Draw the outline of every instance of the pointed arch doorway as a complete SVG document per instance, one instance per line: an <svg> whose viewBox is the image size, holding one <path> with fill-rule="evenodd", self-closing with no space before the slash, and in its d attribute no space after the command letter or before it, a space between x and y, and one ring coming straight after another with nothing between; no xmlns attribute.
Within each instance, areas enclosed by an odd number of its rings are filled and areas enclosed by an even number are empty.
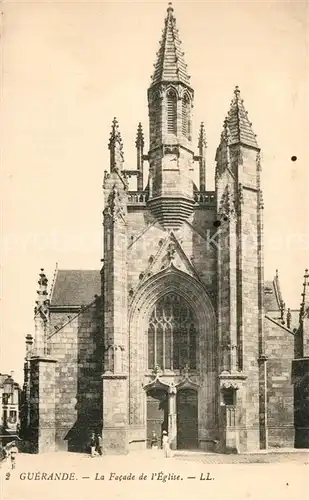
<svg viewBox="0 0 309 500"><path fill-rule="evenodd" d="M198 392L194 389L188 388L184 388L177 391L176 402L177 428L177 449L198 449Z"/></svg>
<svg viewBox="0 0 309 500"><path fill-rule="evenodd" d="M151 439L154 431L158 439L158 445L160 442L163 430L168 430L168 392L161 388L153 388L148 390L147 391L147 447L151 447Z"/></svg>
<svg viewBox="0 0 309 500"><path fill-rule="evenodd" d="M182 370L186 369L197 372L197 343L198 323L193 310L187 301L175 291L171 291L160 297L153 307L149 317L148 328L148 370L160 369L168 384L173 383L181 377ZM174 449L198 449L198 392L186 384L181 383L178 391L168 386L156 379L158 385L147 391L147 437L148 443L153 431L160 438L163 430L168 431Z"/></svg>
<svg viewBox="0 0 309 500"><path fill-rule="evenodd" d="M157 372L159 380L165 387L170 405L168 412L168 420L173 422L177 431L177 417L176 404L177 392L182 388L197 387L198 435L199 439L209 434L216 424L217 398L217 383L215 367L215 359L216 345L215 341L216 323L216 316L209 295L203 285L196 279L171 265L150 277L140 286L131 303L129 318L130 373L134 375L129 378L129 421L141 440L146 438L149 427L147 415L147 391L155 381L153 366L149 362L149 324L155 307L165 295L172 293L180 296L185 306L191 308L195 334L191 336L190 345L192 354L196 350L196 370L192 366L189 370L190 380L185 380L183 368L183 359L188 357L188 346L183 345L185 354L180 357L181 365L179 369L173 366L173 369L163 368ZM175 338L176 331L175 322L173 326L173 335L169 336L168 327L165 331L167 338ZM158 339L164 337L159 328L156 332ZM175 395L172 394L172 383L174 383ZM175 439L175 448L177 444L177 432ZM163 355L167 356L168 348ZM192 349L195 341L196 349ZM151 346L157 346L154 341ZM159 345L164 345L160 340Z"/></svg>

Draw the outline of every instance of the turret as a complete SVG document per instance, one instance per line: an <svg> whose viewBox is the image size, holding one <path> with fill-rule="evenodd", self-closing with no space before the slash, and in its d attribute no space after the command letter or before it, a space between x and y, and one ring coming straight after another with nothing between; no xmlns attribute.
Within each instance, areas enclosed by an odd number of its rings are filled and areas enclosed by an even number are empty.
<svg viewBox="0 0 309 500"><path fill-rule="evenodd" d="M149 140L150 144L148 157L149 161L149 206L154 216L166 227L177 227L192 213L194 201L193 196L193 183L191 177L194 158L192 148L192 111L194 92L190 85L190 79L188 75L180 40L178 34L173 8L169 3L164 27L151 84L148 90L149 122Z"/></svg>

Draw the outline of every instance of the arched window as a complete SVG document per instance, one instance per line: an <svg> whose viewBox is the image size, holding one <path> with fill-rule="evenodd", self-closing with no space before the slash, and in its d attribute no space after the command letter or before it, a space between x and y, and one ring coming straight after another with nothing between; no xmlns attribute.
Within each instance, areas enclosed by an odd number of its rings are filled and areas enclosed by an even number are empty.
<svg viewBox="0 0 309 500"><path fill-rule="evenodd" d="M190 369L196 369L197 346L196 335L197 335L196 320L193 311L186 301L178 295L173 293L169 293L162 297L155 306L150 317L148 331L148 368L152 369L158 366L162 369L183 369L187 364Z"/></svg>
<svg viewBox="0 0 309 500"><path fill-rule="evenodd" d="M177 135L177 98L176 94L174 90L170 89L167 94L167 129L168 133Z"/></svg>
<svg viewBox="0 0 309 500"><path fill-rule="evenodd" d="M189 139L191 134L190 107L191 107L189 97L185 94L182 100L182 134Z"/></svg>

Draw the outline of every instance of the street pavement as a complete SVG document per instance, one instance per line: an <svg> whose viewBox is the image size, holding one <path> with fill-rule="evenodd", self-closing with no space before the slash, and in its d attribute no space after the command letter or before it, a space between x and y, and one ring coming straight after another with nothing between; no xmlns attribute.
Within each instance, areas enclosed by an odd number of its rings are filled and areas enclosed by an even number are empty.
<svg viewBox="0 0 309 500"><path fill-rule="evenodd" d="M7 500L116 500L120 499L163 500L213 500L304 500L309 497L309 455L307 451L283 451L271 453L232 455L207 454L199 452L178 452L171 458L164 458L161 450L156 451L148 450L143 452L132 452L126 456L107 456L91 458L87 455L63 452L38 455L19 454L17 458L16 469L11 471L9 462L3 463L0 472L0 500Z"/></svg>

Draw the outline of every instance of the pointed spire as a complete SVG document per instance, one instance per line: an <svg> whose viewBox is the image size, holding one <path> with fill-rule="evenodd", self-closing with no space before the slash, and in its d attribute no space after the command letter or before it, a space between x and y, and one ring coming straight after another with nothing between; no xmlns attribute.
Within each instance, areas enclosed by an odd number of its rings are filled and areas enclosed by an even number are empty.
<svg viewBox="0 0 309 500"><path fill-rule="evenodd" d="M252 124L249 120L247 111L245 109L243 101L240 95L240 91L238 86L236 86L234 92L234 98L232 99L225 126L227 125L229 130L230 136L230 143L235 144L239 143L259 149L255 134L252 129Z"/></svg>
<svg viewBox="0 0 309 500"><path fill-rule="evenodd" d="M136 148L143 148L144 146L144 139L143 130L141 122L139 122L137 132L136 140L135 145L136 143Z"/></svg>
<svg viewBox="0 0 309 500"><path fill-rule="evenodd" d="M198 145L199 149L205 148L207 145L206 136L205 127L203 122L201 122L200 129Z"/></svg>
<svg viewBox="0 0 309 500"><path fill-rule="evenodd" d="M168 6L166 19L159 50L157 54L157 59L153 76L151 86L153 86L163 81L177 81L189 86L190 84L190 78L187 72L187 66L184 60L184 53L181 49L181 42L178 35L178 31L176 27L176 20L174 16L174 10L170 2Z"/></svg>
<svg viewBox="0 0 309 500"><path fill-rule="evenodd" d="M206 149L207 145L205 127L203 121L200 126L200 130L198 143L199 153L199 179L200 191L202 192L206 190Z"/></svg>
<svg viewBox="0 0 309 500"><path fill-rule="evenodd" d="M111 172L115 170L121 170L123 166L124 159L123 150L123 145L119 129L119 125L115 116L112 123L112 130L110 136L109 145L108 145L110 152L110 168Z"/></svg>
<svg viewBox="0 0 309 500"><path fill-rule="evenodd" d="M300 311L301 318L302 320L305 314L307 308L308 310L309 308L309 273L308 269L305 270L303 286L302 299Z"/></svg>
<svg viewBox="0 0 309 500"><path fill-rule="evenodd" d="M143 132L142 125L139 121L137 132L136 143L135 141L137 152L137 169L138 173L137 180L137 190L139 191L143 191L143 159L144 141L144 137Z"/></svg>

